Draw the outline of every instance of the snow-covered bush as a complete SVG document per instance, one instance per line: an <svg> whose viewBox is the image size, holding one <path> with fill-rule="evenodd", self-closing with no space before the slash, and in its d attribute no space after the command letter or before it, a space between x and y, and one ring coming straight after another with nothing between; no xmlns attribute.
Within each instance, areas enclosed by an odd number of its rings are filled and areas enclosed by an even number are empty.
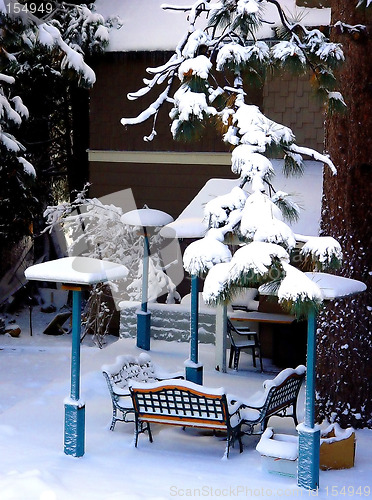
<svg viewBox="0 0 372 500"><path fill-rule="evenodd" d="M56 206L50 206L45 210L46 226L45 231L62 230L67 244L67 250L70 255L78 255L106 260L124 265L128 268L129 272L125 282L115 283L110 283L111 295L107 285L98 284L93 287L86 309L85 318L86 328L93 332L98 344L102 345L102 338L107 331L113 311L111 294L117 306L121 300L141 301L144 244L140 229L122 223L123 210L112 204L103 204L98 198L87 198L87 186L73 202L62 203ZM164 240L160 235L158 230L154 227L154 231L149 237L151 253L149 263L148 288L148 302L155 302L158 297L167 294L166 302L171 303L180 298L175 285L167 273L161 257L161 249L164 244Z"/></svg>

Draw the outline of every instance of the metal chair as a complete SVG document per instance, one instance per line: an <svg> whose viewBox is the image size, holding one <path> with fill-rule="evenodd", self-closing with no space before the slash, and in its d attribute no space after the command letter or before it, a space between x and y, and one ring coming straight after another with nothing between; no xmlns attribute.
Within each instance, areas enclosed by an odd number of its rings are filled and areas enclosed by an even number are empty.
<svg viewBox="0 0 372 500"><path fill-rule="evenodd" d="M261 372L263 372L263 365L260 344L258 334L257 332L250 331L250 329L245 327L241 328L238 328L234 326L230 319L227 319L227 332L231 343L230 348L229 368L231 368L233 359L234 359L234 370L238 370L239 360L241 350L251 350L253 362L253 366L256 367L256 357L258 356L260 363Z"/></svg>

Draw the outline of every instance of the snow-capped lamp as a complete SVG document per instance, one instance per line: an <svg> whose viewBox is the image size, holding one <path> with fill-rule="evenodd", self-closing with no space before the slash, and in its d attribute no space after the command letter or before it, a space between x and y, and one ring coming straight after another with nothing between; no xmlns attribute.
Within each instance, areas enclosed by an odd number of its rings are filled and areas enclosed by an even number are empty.
<svg viewBox="0 0 372 500"><path fill-rule="evenodd" d="M25 271L26 279L31 280L61 283L64 289L72 291L72 341L71 364L71 383L70 396L65 401L64 454L80 458L85 452L85 403L80 397L80 348L82 291L87 287L93 284L102 283L125 278L128 274L128 270L125 266L120 264L88 257L78 256L74 257L68 257L41 263L28 267Z"/></svg>
<svg viewBox="0 0 372 500"><path fill-rule="evenodd" d="M198 311L199 307L198 303L199 285L198 278L204 276L219 263L229 262L231 258L231 253L228 247L223 243L224 239L224 231L216 228L211 228L206 234L203 239L195 241L188 246L184 252L183 261L185 270L191 275L191 313L190 332L191 336L190 355L190 359L186 361L186 379L198 384L202 384L203 376L203 365L199 363L198 350Z"/></svg>
<svg viewBox="0 0 372 500"><path fill-rule="evenodd" d="M150 248L147 227L162 227L174 221L169 214L156 209L151 209L146 206L145 208L133 210L126 213L121 216L122 223L135 227L139 227L143 228L144 244L143 271L142 276L142 294L141 309L137 310L137 347L146 350L150 350L150 330L151 314L148 310L147 306L148 300L148 278L149 268Z"/></svg>

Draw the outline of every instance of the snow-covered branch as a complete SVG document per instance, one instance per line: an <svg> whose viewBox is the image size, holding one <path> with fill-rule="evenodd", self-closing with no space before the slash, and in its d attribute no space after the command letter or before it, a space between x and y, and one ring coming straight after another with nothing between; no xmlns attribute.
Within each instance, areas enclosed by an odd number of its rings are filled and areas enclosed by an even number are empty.
<svg viewBox="0 0 372 500"><path fill-rule="evenodd" d="M328 155L322 154L310 148L302 147L292 144L288 149L289 151L302 155L308 156L313 159L320 162L327 164L331 170L334 175L338 174L337 173L337 170L335 166L331 160Z"/></svg>

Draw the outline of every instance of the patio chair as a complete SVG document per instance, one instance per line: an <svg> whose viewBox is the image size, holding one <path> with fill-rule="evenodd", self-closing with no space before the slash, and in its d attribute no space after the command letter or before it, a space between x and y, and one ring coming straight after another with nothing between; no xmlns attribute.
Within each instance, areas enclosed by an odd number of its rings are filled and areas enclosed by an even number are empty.
<svg viewBox="0 0 372 500"><path fill-rule="evenodd" d="M259 340L258 333L252 331L246 327L238 328L234 326L230 319L227 319L227 331L230 341L230 349L229 368L231 368L233 359L234 359L234 370L238 370L240 354L241 350L251 350L253 362L253 366L256 367L256 357L258 356L260 363L261 372L263 372L263 365Z"/></svg>

